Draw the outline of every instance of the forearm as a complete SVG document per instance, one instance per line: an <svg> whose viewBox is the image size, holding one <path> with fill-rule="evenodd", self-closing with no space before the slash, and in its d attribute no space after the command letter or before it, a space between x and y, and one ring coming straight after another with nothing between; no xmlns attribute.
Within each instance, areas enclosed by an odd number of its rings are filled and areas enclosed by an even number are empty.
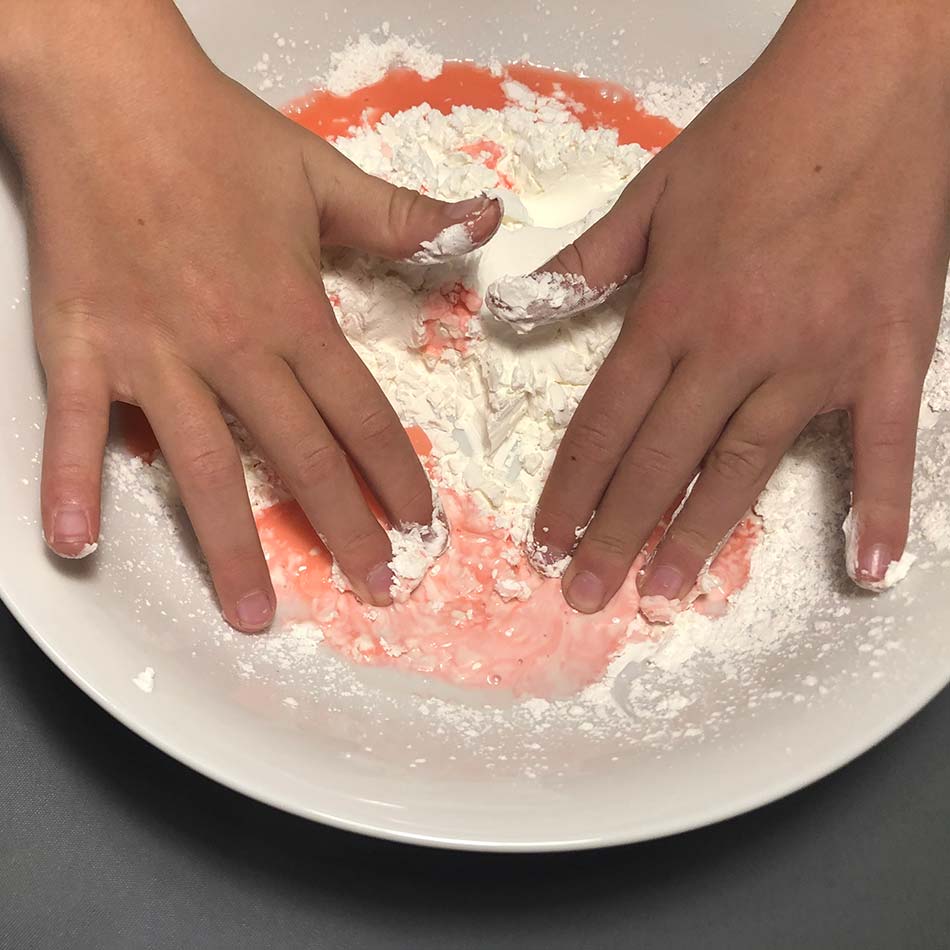
<svg viewBox="0 0 950 950"><path fill-rule="evenodd" d="M913 177L922 187L950 200L950 170L946 158L950 145L950 5L946 0L798 0L781 28L755 64L700 117L701 122L712 121L722 111L731 112L730 136L747 142L738 173L769 163L777 180L795 181L804 171L822 173L831 164L857 175L874 153L892 153L895 141L903 144L904 153L892 173ZM738 97L744 104L740 110L728 107Z"/></svg>
<svg viewBox="0 0 950 950"><path fill-rule="evenodd" d="M797 0L788 18L760 60L761 68L788 72L788 92L792 95L801 84L819 102L831 95L884 98L888 92L906 96L911 88L917 97L923 95L937 112L933 119L946 119L950 113L950 4L945 0Z"/></svg>
<svg viewBox="0 0 950 950"><path fill-rule="evenodd" d="M39 141L45 141L80 114L86 122L98 114L133 113L140 108L141 91L163 87L182 90L209 64L171 0L0 0L0 130L19 156L29 155Z"/></svg>

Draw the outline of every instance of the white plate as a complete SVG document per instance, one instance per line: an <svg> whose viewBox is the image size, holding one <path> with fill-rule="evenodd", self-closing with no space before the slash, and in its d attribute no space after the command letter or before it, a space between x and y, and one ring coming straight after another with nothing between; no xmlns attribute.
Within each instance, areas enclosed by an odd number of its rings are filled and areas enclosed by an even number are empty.
<svg viewBox="0 0 950 950"><path fill-rule="evenodd" d="M701 740L658 741L633 729L591 740L569 720L539 735L507 725L505 712L476 740L456 717L420 714L420 696L449 693L418 679L376 671L355 672L328 658L326 683L289 672L240 671L239 662L260 664L259 646L239 637L220 643L220 626L191 616L209 611L207 591L199 584L181 585L182 570L165 555L162 534L135 516L138 503L110 490L104 545L94 563L54 564L41 543L37 511L42 386L29 331L24 239L12 185L0 191L0 303L7 319L0 363L5 392L0 437L10 461L0 469L0 503L6 516L0 570L3 597L35 640L72 679L112 714L155 745L206 775L262 801L333 825L400 840L460 848L510 850L569 849L636 841L697 827L768 802L832 771L893 731L950 679L950 612L946 574L917 570L906 583L922 597L895 628L904 645L875 666L854 642L839 641L822 656L815 638L805 638L796 656L766 658L755 675L783 697L726 718ZM433 5L431 15L411 0L369 1L342 12L338 4L196 1L182 4L204 44L227 71L257 88L251 69L265 50L278 57L274 32L298 40L286 86L268 93L276 103L302 89L291 81L319 71L346 36L389 22L393 33L420 36L454 55L510 59L529 49L537 62L570 67L585 61L601 76L629 81L635 70L732 76L756 54L780 21L773 3L601 3L583 16L586 35L580 39L572 2L519 6L497 0ZM742 705L746 686L727 685L698 669L691 717ZM825 687L800 704L788 701L814 671ZM150 665L158 674L151 695L137 689L132 677ZM854 617L885 609L872 598L855 598ZM526 752L534 744L535 778L525 773ZM459 705L475 716L483 697L469 698ZM628 11L626 22L606 15L611 10Z"/></svg>

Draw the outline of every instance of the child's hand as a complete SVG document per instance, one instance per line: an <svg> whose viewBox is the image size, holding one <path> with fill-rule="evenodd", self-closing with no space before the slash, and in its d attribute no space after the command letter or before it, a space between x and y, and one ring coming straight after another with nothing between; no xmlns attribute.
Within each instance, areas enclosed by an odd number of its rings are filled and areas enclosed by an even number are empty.
<svg viewBox="0 0 950 950"><path fill-rule="evenodd" d="M754 502L778 462L812 416L837 408L850 409L854 429L857 554L848 571L859 584L875 585L906 544L920 392L933 351L950 251L950 79L944 55L950 18L943 3L917 5L873 4L875 14L847 0L825 5L805 0L756 66L723 94L630 185L612 212L542 270L583 276L595 291L642 271L642 284L615 347L592 384L565 435L538 509L534 537L552 563L573 550L576 530L594 516L563 579L565 595L576 610L601 610L617 590L653 527L698 470L701 476L641 581L642 593L679 599L689 591L706 560Z"/></svg>
<svg viewBox="0 0 950 950"><path fill-rule="evenodd" d="M320 245L347 245L392 258L407 258L449 225L465 221L476 245L492 235L501 217L496 204L480 198L453 207L391 186L361 172L325 142L304 131L215 70L186 37L172 41L162 22L151 39L161 50L135 49L129 62L112 62L111 87L100 76L86 95L80 67L49 97L39 89L30 109L8 108L6 122L23 171L27 195L36 340L48 381L49 403L42 483L43 526L50 548L64 556L80 556L99 536L101 462L112 400L142 406L179 484L183 499L207 559L226 619L244 631L262 630L273 618L275 599L245 489L239 457L221 413L224 404L243 422L306 512L362 598L379 606L390 603L390 542L365 503L349 463L357 465L394 524L430 523L433 515L430 485L397 416L337 325L320 279ZM117 45L107 55L119 57L128 49Z"/></svg>

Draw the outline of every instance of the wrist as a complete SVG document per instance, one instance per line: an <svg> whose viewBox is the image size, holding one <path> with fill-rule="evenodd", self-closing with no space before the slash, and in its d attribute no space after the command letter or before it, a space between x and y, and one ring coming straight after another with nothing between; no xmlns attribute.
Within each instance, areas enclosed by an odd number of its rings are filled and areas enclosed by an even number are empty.
<svg viewBox="0 0 950 950"><path fill-rule="evenodd" d="M67 144L70 138L97 134L112 123L145 118L152 101L186 96L195 83L215 72L171 0L10 0L10 14L0 38L0 130L23 165L31 162L35 153Z"/></svg>
<svg viewBox="0 0 950 950"><path fill-rule="evenodd" d="M819 81L844 86L856 81L867 87L893 90L895 94L907 95L908 88L926 88L935 102L950 106L950 59L946 56L950 42L950 5L944 0L797 0L789 16L761 58L761 63L775 66L779 72L790 67L796 79L802 65L819 73Z"/></svg>
<svg viewBox="0 0 950 950"><path fill-rule="evenodd" d="M945 54L950 42L950 5L944 0L798 0L782 27L739 85L753 103L757 120L779 138L787 138L790 128L820 151L879 148L882 140L925 143L928 147L911 151L926 153L927 162L950 145L950 61Z"/></svg>

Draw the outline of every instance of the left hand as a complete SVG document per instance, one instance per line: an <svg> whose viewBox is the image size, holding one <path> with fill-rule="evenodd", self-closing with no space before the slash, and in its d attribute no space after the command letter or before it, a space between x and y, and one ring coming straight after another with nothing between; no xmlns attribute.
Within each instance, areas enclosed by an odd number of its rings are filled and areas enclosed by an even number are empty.
<svg viewBox="0 0 950 950"><path fill-rule="evenodd" d="M553 563L574 551L562 583L567 601L580 612L599 612L619 589L652 529L698 471L698 481L641 579L642 594L685 598L708 558L753 504L781 458L814 415L843 407L852 413L855 452L854 511L858 532L856 556L848 571L860 585L875 587L906 544L920 395L936 337L950 250L950 75L940 53L928 56L928 40L902 22L886 25L893 36L870 43L860 30L835 29L834 12L849 13L849 0L823 5L804 1L757 64L719 97L631 183L610 213L541 270L582 278L596 291L641 273L641 286L615 346L591 385L563 439L538 509L534 538ZM575 551L575 529L585 524L594 518Z"/></svg>

